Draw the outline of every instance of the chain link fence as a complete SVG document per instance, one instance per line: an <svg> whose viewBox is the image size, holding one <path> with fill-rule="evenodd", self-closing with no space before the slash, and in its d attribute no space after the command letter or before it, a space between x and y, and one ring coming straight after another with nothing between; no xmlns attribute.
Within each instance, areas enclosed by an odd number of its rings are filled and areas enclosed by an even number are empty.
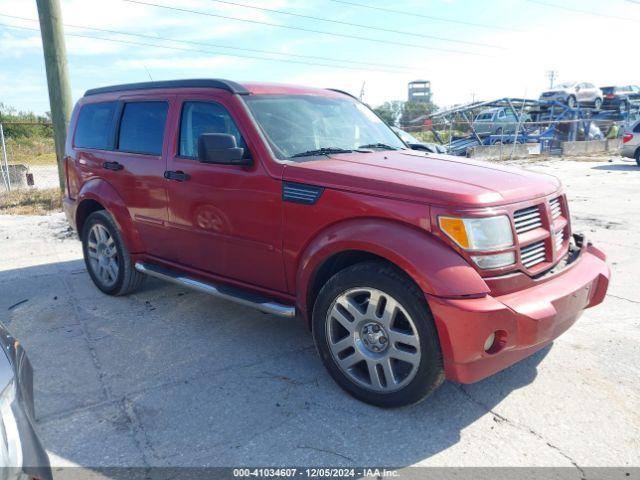
<svg viewBox="0 0 640 480"><path fill-rule="evenodd" d="M52 138L44 136L26 136L12 137L6 134L17 127L38 127L51 128L51 125L39 122L0 122L0 191L9 192L13 190L21 189L35 186L44 188L57 186L57 179L55 153L55 146ZM34 175L38 177L38 185L34 180Z"/></svg>

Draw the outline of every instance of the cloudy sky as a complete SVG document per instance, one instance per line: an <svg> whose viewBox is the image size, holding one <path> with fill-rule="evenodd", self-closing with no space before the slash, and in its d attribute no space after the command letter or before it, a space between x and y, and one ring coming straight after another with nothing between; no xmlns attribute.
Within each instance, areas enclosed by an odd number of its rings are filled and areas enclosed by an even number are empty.
<svg viewBox="0 0 640 480"><path fill-rule="evenodd" d="M548 70L558 70L559 81L581 80L604 84L640 84L635 55L640 17L640 2L629 0L482 0L373 0L62 0L62 4L73 96L76 100L88 88L110 84L163 79L208 77L290 83L339 88L357 94L365 83L364 101L373 105L396 99L406 99L406 82L418 78L430 79L438 106L506 96L536 97L548 82L545 75ZM35 0L0 0L0 102L39 113L49 110L40 35L38 29Z"/></svg>

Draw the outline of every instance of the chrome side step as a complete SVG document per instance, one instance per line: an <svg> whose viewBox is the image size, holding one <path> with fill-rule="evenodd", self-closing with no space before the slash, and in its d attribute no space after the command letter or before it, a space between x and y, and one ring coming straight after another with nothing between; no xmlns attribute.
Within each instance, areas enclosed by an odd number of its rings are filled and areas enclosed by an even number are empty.
<svg viewBox="0 0 640 480"><path fill-rule="evenodd" d="M172 270L159 266L138 262L134 265L136 270L147 275L177 284L204 293L240 304L254 308L262 312L290 318L295 316L295 307L278 303L266 297L247 292L237 288L221 285L217 285L201 281L184 275Z"/></svg>

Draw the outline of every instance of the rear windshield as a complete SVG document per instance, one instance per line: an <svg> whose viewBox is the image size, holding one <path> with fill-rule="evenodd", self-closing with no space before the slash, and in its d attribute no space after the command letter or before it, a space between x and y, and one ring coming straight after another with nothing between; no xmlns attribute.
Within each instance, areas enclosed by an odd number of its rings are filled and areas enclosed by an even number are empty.
<svg viewBox="0 0 640 480"><path fill-rule="evenodd" d="M117 106L117 102L104 102L84 105L81 109L78 118L74 141L74 145L79 148L96 149L108 150L111 146L110 136L112 131L113 118Z"/></svg>
<svg viewBox="0 0 640 480"><path fill-rule="evenodd" d="M602 87L601 89L604 94L609 94L619 90L618 87Z"/></svg>

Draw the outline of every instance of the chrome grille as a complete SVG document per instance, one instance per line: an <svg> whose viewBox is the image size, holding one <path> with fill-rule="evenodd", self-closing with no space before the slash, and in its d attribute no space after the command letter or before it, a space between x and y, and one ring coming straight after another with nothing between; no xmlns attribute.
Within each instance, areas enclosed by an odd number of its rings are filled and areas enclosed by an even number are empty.
<svg viewBox="0 0 640 480"><path fill-rule="evenodd" d="M559 251L562 247L564 240L564 233L562 229L554 234L554 239L555 247L556 251Z"/></svg>
<svg viewBox="0 0 640 480"><path fill-rule="evenodd" d="M530 268L536 265L545 261L546 257L544 241L540 241L522 248L521 251L521 259L522 263L526 268Z"/></svg>
<svg viewBox="0 0 640 480"><path fill-rule="evenodd" d="M555 219L559 217L562 213L560 197L558 197L550 201L550 207L552 219Z"/></svg>
<svg viewBox="0 0 640 480"><path fill-rule="evenodd" d="M541 215L540 210L538 206L534 206L519 210L514 213L514 221L516 233L521 234L542 226Z"/></svg>

